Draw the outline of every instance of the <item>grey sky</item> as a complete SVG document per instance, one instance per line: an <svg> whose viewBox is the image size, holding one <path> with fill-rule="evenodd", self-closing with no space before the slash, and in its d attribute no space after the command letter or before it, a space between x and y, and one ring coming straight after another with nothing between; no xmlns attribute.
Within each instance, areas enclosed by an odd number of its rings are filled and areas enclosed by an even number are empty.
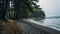
<svg viewBox="0 0 60 34"><path fill-rule="evenodd" d="M60 0L38 0L41 2L38 3L44 11L46 14L46 16L60 16L59 13L60 15Z"/></svg>

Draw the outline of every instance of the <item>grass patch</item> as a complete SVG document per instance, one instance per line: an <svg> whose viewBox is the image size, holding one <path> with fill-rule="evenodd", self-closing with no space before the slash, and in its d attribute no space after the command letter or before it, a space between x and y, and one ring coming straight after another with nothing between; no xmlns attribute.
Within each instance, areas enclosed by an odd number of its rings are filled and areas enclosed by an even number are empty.
<svg viewBox="0 0 60 34"><path fill-rule="evenodd" d="M16 22L12 20L8 20L8 22L7 22L2 21L4 22L0 25L4 26L2 32L4 34L23 34L23 30Z"/></svg>

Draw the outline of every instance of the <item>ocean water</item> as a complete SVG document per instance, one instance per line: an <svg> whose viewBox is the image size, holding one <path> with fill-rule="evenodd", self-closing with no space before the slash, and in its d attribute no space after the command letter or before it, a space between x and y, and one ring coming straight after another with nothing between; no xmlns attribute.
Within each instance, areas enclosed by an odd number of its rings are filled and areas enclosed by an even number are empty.
<svg viewBox="0 0 60 34"><path fill-rule="evenodd" d="M38 25L46 26L47 27L55 29L59 31L60 31L60 16L55 16L51 17L46 17L46 19L42 19L38 18L34 19L25 19L24 21L32 22Z"/></svg>
<svg viewBox="0 0 60 34"><path fill-rule="evenodd" d="M48 27L53 28L60 31L60 18L56 17L58 18L54 17L50 17L52 18L41 19L43 20L36 19L38 20L35 19L36 22L43 25Z"/></svg>

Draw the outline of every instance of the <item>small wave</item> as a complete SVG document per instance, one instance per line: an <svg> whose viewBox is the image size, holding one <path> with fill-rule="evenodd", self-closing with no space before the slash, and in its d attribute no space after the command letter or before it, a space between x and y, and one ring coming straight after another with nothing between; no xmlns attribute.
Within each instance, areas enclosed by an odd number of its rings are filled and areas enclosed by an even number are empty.
<svg viewBox="0 0 60 34"><path fill-rule="evenodd" d="M55 27L50 27L59 31L60 31L60 29Z"/></svg>

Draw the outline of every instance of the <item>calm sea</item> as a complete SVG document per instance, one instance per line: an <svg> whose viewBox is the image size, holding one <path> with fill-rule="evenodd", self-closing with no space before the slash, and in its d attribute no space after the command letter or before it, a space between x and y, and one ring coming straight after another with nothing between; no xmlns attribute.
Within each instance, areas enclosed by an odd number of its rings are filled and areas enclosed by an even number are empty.
<svg viewBox="0 0 60 34"><path fill-rule="evenodd" d="M60 31L60 17L56 16L58 17L46 17L46 19L38 20L40 19L35 19L36 22L45 26L47 26L55 29Z"/></svg>

